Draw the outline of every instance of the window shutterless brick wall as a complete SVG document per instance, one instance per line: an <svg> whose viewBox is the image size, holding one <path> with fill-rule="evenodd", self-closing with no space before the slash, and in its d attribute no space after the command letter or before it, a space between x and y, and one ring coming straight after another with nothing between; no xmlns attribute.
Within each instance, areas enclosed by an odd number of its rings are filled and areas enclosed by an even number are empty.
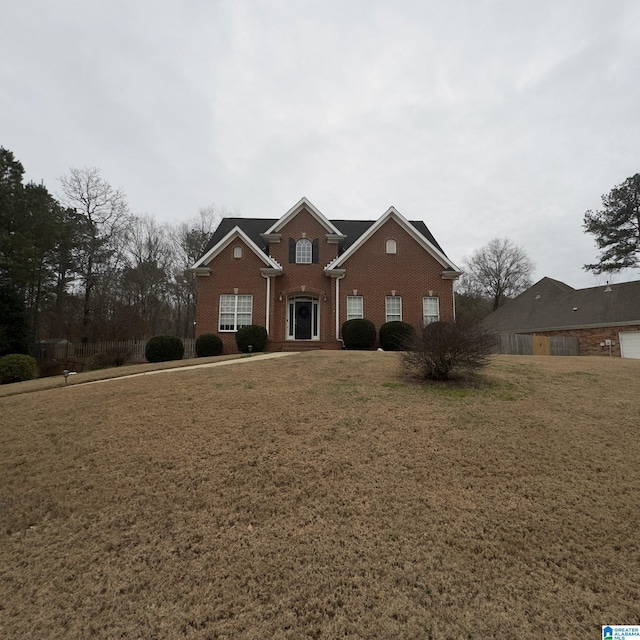
<svg viewBox="0 0 640 640"><path fill-rule="evenodd" d="M220 332L218 328L220 295L237 293L242 295L249 294L253 295L252 323L265 326L266 302L266 279L262 276L260 271L265 265L243 242L238 239L225 248L208 266L211 270L210 276L197 276L198 296L195 333L196 337L205 333L214 333L219 335L222 340L225 354L237 352L234 333ZM239 245L243 246L243 258L233 258L233 248Z"/></svg>
<svg viewBox="0 0 640 640"><path fill-rule="evenodd" d="M385 297L394 294L402 298L402 319L419 329L423 324L423 297L436 296L440 299L440 320L453 321L453 281L442 279L443 266L429 254L394 220L388 220L368 241L345 262L346 275L340 282L340 326L346 319L346 298L355 291L364 298L364 317L374 322L378 329L385 321ZM386 254L386 242L389 238L396 240L397 252L393 254Z"/></svg>

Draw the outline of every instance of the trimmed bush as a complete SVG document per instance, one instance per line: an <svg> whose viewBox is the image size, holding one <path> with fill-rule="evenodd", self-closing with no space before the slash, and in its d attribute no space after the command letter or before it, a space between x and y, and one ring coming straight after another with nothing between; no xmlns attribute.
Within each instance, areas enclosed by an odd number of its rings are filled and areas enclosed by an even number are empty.
<svg viewBox="0 0 640 640"><path fill-rule="evenodd" d="M10 354L0 357L0 384L5 384L29 380L36 378L38 372L36 359L30 356L22 354Z"/></svg>
<svg viewBox="0 0 640 640"><path fill-rule="evenodd" d="M476 323L465 323L457 324L440 321L427 324L415 338L411 347L403 356L403 364L407 368L415 371L419 377L428 380L446 380L457 377L462 373L470 373L487 365L494 343L494 338Z"/></svg>
<svg viewBox="0 0 640 640"><path fill-rule="evenodd" d="M238 349L243 353L256 352L260 352L264 351L268 341L268 335L265 327L258 325L248 325L238 329L235 338ZM251 345L251 351L249 348Z"/></svg>
<svg viewBox="0 0 640 640"><path fill-rule="evenodd" d="M400 351L405 350L409 346L415 335L415 330L411 324L401 321L392 321L384 323L380 328L379 335L380 347L386 351Z"/></svg>
<svg viewBox="0 0 640 640"><path fill-rule="evenodd" d="M374 325L372 321L365 319L351 319L342 324L341 333L344 345L346 349L363 350L370 349L375 343L377 333Z"/></svg>
<svg viewBox="0 0 640 640"><path fill-rule="evenodd" d="M175 336L165 335L157 335L148 340L145 349L145 357L149 363L153 363L183 359L184 351L184 346L181 339Z"/></svg>
<svg viewBox="0 0 640 640"><path fill-rule="evenodd" d="M222 341L218 335L210 333L206 334L203 334L198 337L195 342L195 349L197 357L204 357L217 356L221 354L223 350L223 345Z"/></svg>

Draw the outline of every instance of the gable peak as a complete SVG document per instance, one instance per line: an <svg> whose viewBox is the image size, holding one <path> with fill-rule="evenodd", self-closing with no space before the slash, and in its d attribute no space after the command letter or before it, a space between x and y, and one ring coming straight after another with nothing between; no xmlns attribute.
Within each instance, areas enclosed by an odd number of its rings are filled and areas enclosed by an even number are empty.
<svg viewBox="0 0 640 640"><path fill-rule="evenodd" d="M264 235L273 234L277 233L301 211L306 210L326 229L327 233L340 235L340 231L316 208L307 197L303 197L267 230Z"/></svg>

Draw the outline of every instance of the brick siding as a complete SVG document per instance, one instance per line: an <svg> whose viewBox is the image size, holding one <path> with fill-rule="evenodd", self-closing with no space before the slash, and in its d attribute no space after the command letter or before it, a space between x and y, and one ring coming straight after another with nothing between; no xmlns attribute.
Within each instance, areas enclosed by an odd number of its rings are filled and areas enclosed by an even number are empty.
<svg viewBox="0 0 640 640"><path fill-rule="evenodd" d="M573 337L578 339L578 355L583 356L609 356L609 347L600 345L607 340L612 340L611 355L621 357L619 332L623 332L640 330L639 325L627 325L624 326L572 329L556 331L539 331L534 333L537 335L552 336Z"/></svg>
<svg viewBox="0 0 640 640"><path fill-rule="evenodd" d="M390 219L345 262L346 276L340 280L340 326L346 319L346 299L357 289L357 295L363 296L364 317L373 321L378 330L385 321L385 298L394 292L402 298L402 319L418 328L422 326L423 318L422 298L431 295L440 298L440 319L450 321L454 320L453 281L442 279L443 266L422 248L395 220ZM327 230L304 208L280 230L282 237L279 243L271 243L269 253L283 268L284 274L271 279L270 321L269 336L272 348L288 347L286 333L287 299L293 295L312 296L318 300L319 318L319 347L340 347L336 337L335 297L336 280L323 272L324 267L338 255L338 245L327 243ZM226 354L236 352L235 334L218 332L219 299L222 294L253 294L253 323L265 326L266 300L266 281L259 271L266 265L239 239L223 250L209 265L212 274L198 277L198 301L196 317L196 336L206 333L220 334ZM309 240L319 239L319 259L317 264L289 264L289 237L298 240L304 235ZM386 254L386 242L389 238L396 240L397 254ZM233 247L243 245L243 258L233 258Z"/></svg>

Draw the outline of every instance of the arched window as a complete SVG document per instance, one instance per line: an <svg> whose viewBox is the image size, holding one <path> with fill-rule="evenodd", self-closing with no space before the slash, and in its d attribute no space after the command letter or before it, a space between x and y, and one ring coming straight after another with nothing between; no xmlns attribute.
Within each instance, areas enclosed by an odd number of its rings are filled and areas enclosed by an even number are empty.
<svg viewBox="0 0 640 640"><path fill-rule="evenodd" d="M395 240L393 239L388 239L386 242L386 253L389 254L396 254L397 252L397 244Z"/></svg>
<svg viewBox="0 0 640 640"><path fill-rule="evenodd" d="M241 246L235 246L233 250L233 257L236 258L242 258L243 251Z"/></svg>
<svg viewBox="0 0 640 640"><path fill-rule="evenodd" d="M312 244L310 240L304 238L297 241L296 246L296 257L295 261L299 264L312 264Z"/></svg>

